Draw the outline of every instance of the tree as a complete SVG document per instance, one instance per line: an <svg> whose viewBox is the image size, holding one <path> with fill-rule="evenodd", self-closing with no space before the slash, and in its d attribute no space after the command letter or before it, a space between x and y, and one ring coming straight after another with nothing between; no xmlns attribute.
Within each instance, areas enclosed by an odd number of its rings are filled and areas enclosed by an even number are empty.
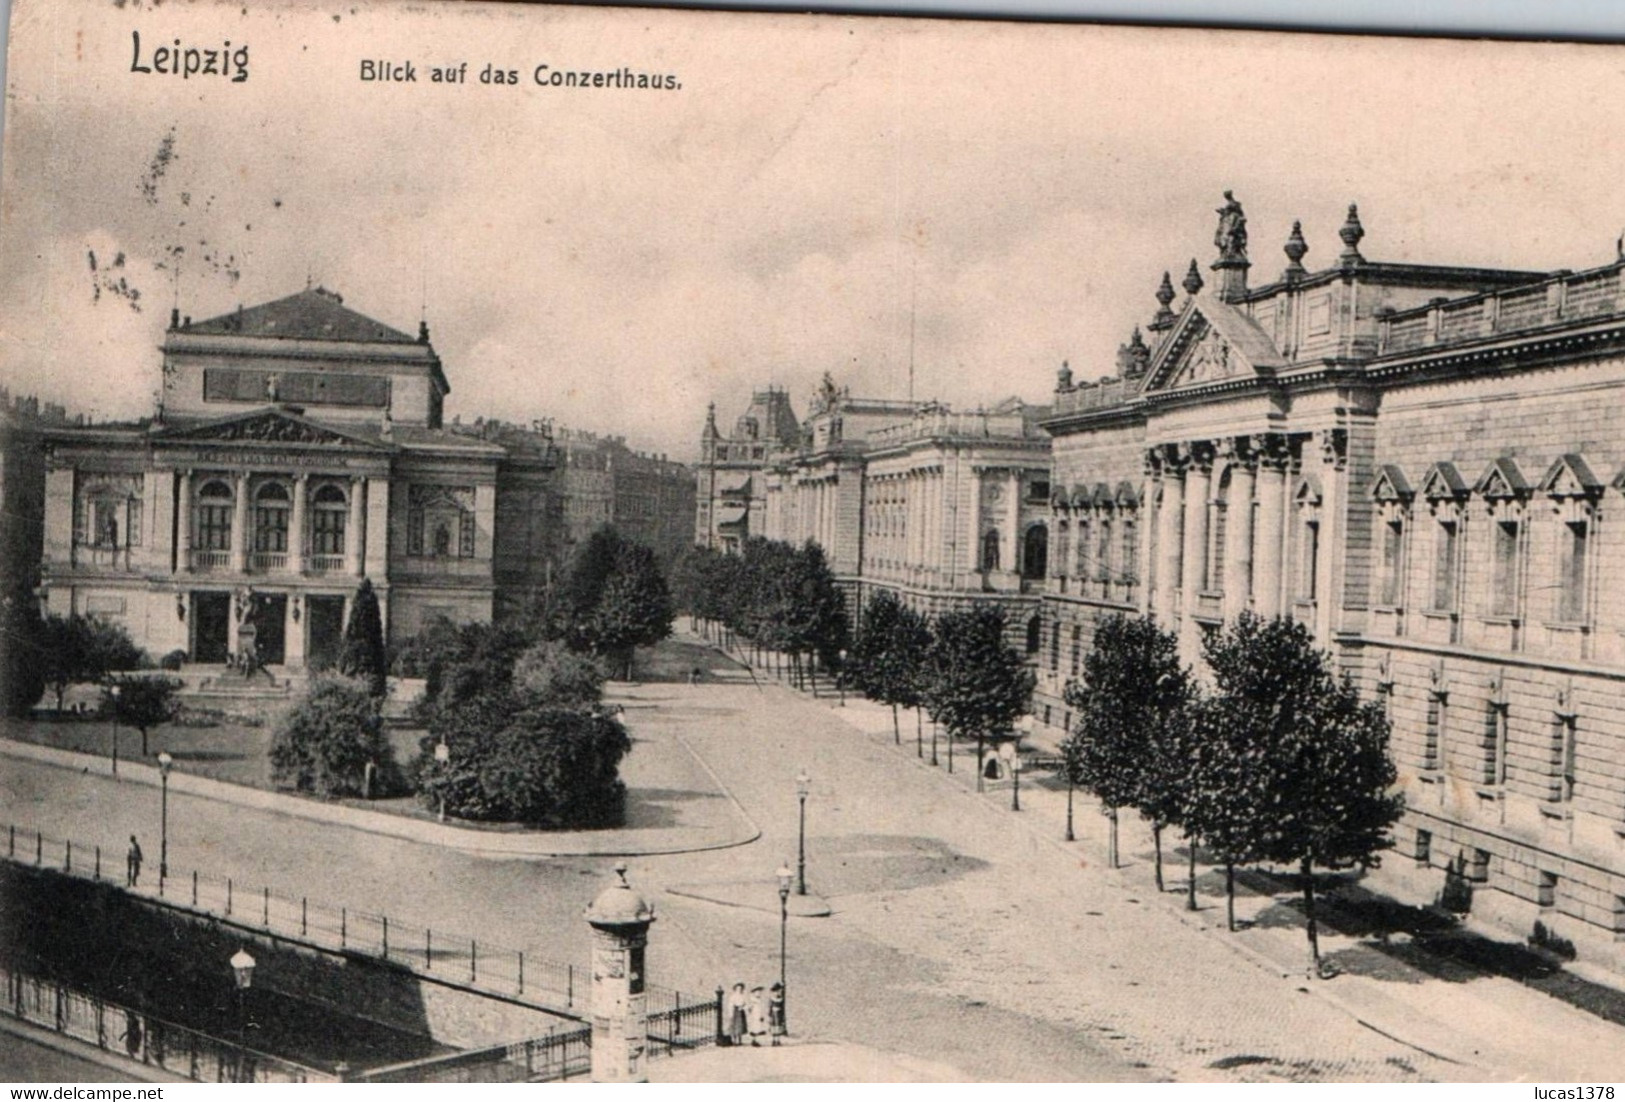
<svg viewBox="0 0 1625 1102"><path fill-rule="evenodd" d="M1163 890L1161 830L1181 817L1183 786L1181 752L1187 741L1194 690L1189 673L1179 660L1177 639L1150 619L1117 615L1099 623L1092 648L1084 660L1081 679L1068 683L1064 696L1076 715L1074 728L1062 745L1070 782L1094 793L1110 813L1109 865L1118 867L1118 810L1124 807L1139 808L1152 823L1155 843L1157 886Z"/></svg>
<svg viewBox="0 0 1625 1102"><path fill-rule="evenodd" d="M899 707L916 708L922 704L932 637L930 626L923 616L901 603L890 590L879 590L864 609L859 632L848 660L855 685L872 699L891 706L894 723L894 740L900 744Z"/></svg>
<svg viewBox="0 0 1625 1102"><path fill-rule="evenodd" d="M545 634L568 643L572 648L610 659L629 678L634 647L651 645L669 636L675 613L669 590L653 551L641 543L625 539L607 524L594 532L578 550L565 579L550 600Z"/></svg>
<svg viewBox="0 0 1625 1102"><path fill-rule="evenodd" d="M144 653L135 644L122 625L96 618L73 614L68 617L49 615L40 626L39 639L40 674L44 682L54 692L57 712L62 710L65 691L70 684L101 681L112 671L138 668L144 660Z"/></svg>
<svg viewBox="0 0 1625 1102"><path fill-rule="evenodd" d="M42 671L45 665L42 655L43 624L38 612L38 600L21 588L0 600L0 628L4 641L0 648L0 706L8 716L25 717L43 696L46 686Z"/></svg>
<svg viewBox="0 0 1625 1102"><path fill-rule="evenodd" d="M161 677L115 677L103 691L103 708L114 716L118 722L137 728L142 735L142 757L149 754L148 735L150 729L173 720L180 711L180 703L177 695L183 684L177 678Z"/></svg>
<svg viewBox="0 0 1625 1102"><path fill-rule="evenodd" d="M289 711L275 731L270 752L273 782L279 786L326 797L363 795L399 789L399 773L369 685L361 679L322 674L312 679L303 698ZM369 764L375 782L369 786Z"/></svg>
<svg viewBox="0 0 1625 1102"><path fill-rule="evenodd" d="M1208 641L1204 650L1218 690L1206 733L1239 751L1231 753L1232 766L1252 776L1257 805L1245 847L1256 859L1297 865L1301 876L1312 974L1322 975L1315 907L1315 869L1369 868L1379 863L1381 850L1392 844L1388 832L1402 811L1403 799L1393 791L1397 774L1388 752L1389 723L1379 702L1362 702L1350 679L1334 675L1329 656L1315 648L1307 629L1298 622L1243 615L1226 632Z"/></svg>
<svg viewBox="0 0 1625 1102"><path fill-rule="evenodd" d="M363 679L375 697L383 697L387 692L388 663L384 643L380 606L370 579L363 578L353 598L338 667L341 675Z"/></svg>
<svg viewBox="0 0 1625 1102"><path fill-rule="evenodd" d="M851 640L844 598L827 563L822 546L809 540L789 558L789 575L783 578L784 594L782 627L787 648L797 659L798 673L800 654L811 655L828 670L840 665L840 656Z"/></svg>
<svg viewBox="0 0 1625 1102"><path fill-rule="evenodd" d="M571 651L557 641L545 641L529 648L520 654L514 666L512 682L520 691L558 707L586 709L600 702L605 678L602 667L593 658Z"/></svg>
<svg viewBox="0 0 1625 1102"><path fill-rule="evenodd" d="M1015 720L1027 711L1035 677L1020 655L1005 644L1006 620L1002 609L984 605L944 615L938 619L930 652L930 676L926 696L933 717L948 728L949 738L974 736L977 742L978 784L980 788L986 737L1006 734Z"/></svg>

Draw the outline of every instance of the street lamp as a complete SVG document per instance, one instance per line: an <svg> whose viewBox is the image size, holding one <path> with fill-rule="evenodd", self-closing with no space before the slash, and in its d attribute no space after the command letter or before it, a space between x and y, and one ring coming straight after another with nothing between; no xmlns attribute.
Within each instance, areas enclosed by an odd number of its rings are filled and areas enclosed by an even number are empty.
<svg viewBox="0 0 1625 1102"><path fill-rule="evenodd" d="M806 866L805 843L806 803L810 788L810 778L804 769L796 777L796 789L800 806L799 824L797 895L807 895L805 871Z"/></svg>
<svg viewBox="0 0 1625 1102"><path fill-rule="evenodd" d="M1069 763L1065 768L1067 776L1067 812L1065 840L1069 842L1075 841L1075 837L1073 821L1073 801L1075 784Z"/></svg>
<svg viewBox="0 0 1625 1102"><path fill-rule="evenodd" d="M792 874L787 865L781 864L777 871L781 909L780 986L784 1002L784 1027L787 1033L787 1018L788 992L786 976L788 900L790 894Z"/></svg>
<svg viewBox="0 0 1625 1102"><path fill-rule="evenodd" d="M837 671L837 682L839 693L840 706L844 707L844 687L846 672L846 667L848 652L844 648L839 651L839 667Z"/></svg>
<svg viewBox="0 0 1625 1102"><path fill-rule="evenodd" d="M112 726L111 767L112 773L116 776L118 772L118 740L119 702L122 692L122 686L115 684L109 688L109 693L112 703Z"/></svg>
<svg viewBox="0 0 1625 1102"><path fill-rule="evenodd" d="M442 739L436 743L434 750L434 759L441 774L439 789L439 799L438 822L445 822L445 773L449 763L450 753L448 744Z"/></svg>
<svg viewBox="0 0 1625 1102"><path fill-rule="evenodd" d="M159 873L160 881L160 893L167 875L167 785L174 758L165 750L159 754L157 759L161 778L161 840Z"/></svg>
<svg viewBox="0 0 1625 1102"><path fill-rule="evenodd" d="M238 1011L239 1063L239 1082L246 1065L246 1013L246 993L251 985L253 972L257 962L244 948L240 948L230 959L229 963L232 969L237 993Z"/></svg>

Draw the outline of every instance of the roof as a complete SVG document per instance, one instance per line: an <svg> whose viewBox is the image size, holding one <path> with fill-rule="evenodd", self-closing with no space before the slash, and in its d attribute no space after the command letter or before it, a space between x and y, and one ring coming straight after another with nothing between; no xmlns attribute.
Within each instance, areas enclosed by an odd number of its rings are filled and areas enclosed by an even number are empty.
<svg viewBox="0 0 1625 1102"><path fill-rule="evenodd" d="M1288 361L1281 354L1265 331L1247 314L1234 306L1214 297L1201 300L1197 306L1199 312L1227 343L1236 349L1253 368L1277 368L1286 366Z"/></svg>
<svg viewBox="0 0 1625 1102"><path fill-rule="evenodd" d="M404 344L419 344L417 339L342 306L342 296L318 286L268 303L177 327L179 332L194 334L239 335L275 338Z"/></svg>

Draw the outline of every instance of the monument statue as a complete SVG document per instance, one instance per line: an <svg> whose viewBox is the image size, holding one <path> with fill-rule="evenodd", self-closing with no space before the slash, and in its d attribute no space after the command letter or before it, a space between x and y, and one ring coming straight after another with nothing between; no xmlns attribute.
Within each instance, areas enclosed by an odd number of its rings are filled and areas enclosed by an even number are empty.
<svg viewBox="0 0 1625 1102"><path fill-rule="evenodd" d="M1225 205L1217 209L1219 221L1214 240L1219 252L1219 261L1245 261L1247 240L1245 215L1241 203L1234 198L1232 191L1226 189L1224 193Z"/></svg>

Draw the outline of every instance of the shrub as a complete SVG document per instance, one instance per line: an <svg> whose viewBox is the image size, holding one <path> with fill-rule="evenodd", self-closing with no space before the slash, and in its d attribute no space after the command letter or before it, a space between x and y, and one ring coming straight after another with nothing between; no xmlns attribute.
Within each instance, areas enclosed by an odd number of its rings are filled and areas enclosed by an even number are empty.
<svg viewBox="0 0 1625 1102"><path fill-rule="evenodd" d="M161 669L172 672L181 670L188 656L185 649L176 649L164 655L160 660L159 665Z"/></svg>
<svg viewBox="0 0 1625 1102"><path fill-rule="evenodd" d="M324 796L353 796L365 793L368 763L375 767L371 796L401 792L403 780L388 743L370 686L363 680L320 675L312 680L304 698L285 716L274 735L270 753L273 782L282 787Z"/></svg>

